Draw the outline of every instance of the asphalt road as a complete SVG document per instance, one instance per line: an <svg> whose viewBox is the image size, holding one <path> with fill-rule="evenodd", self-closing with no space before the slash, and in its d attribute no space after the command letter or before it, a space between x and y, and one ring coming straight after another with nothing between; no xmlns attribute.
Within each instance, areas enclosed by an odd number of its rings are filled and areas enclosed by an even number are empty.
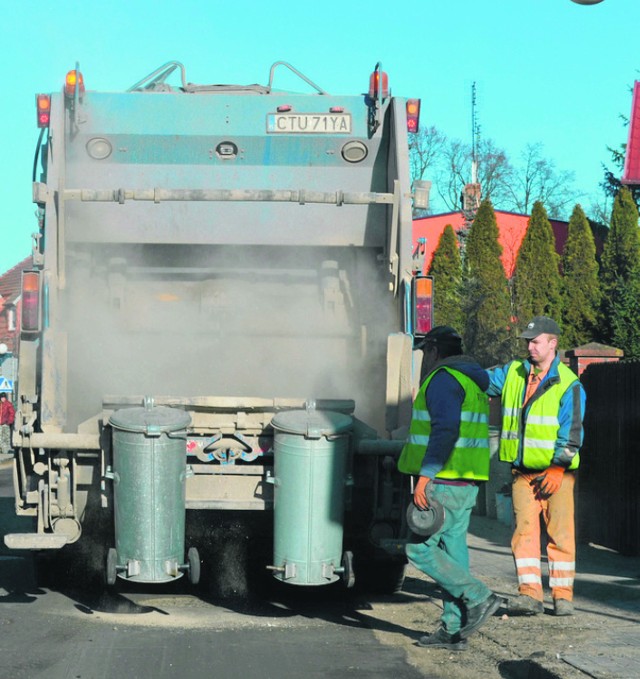
<svg viewBox="0 0 640 679"><path fill-rule="evenodd" d="M333 586L310 589L280 585L265 590L258 596L217 599L183 581L152 587L123 583L110 591L81 583L72 573L62 584L51 583L46 563L36 562L32 554L14 554L2 546L0 556L0 675L17 679L109 679L113 677L190 679L212 676L222 679L258 677L262 679L291 679L327 677L334 679L375 678L416 679L427 676L406 663L404 649L379 643L368 623L366 599ZM9 469L0 469L0 532L23 530L14 514Z"/></svg>

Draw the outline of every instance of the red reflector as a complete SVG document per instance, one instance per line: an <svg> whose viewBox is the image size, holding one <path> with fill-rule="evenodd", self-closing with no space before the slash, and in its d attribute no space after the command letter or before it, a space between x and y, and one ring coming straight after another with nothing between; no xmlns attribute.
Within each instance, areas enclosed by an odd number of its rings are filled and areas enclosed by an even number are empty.
<svg viewBox="0 0 640 679"><path fill-rule="evenodd" d="M432 329L433 321L432 313L433 311L433 281L432 277L420 277L415 279L414 284L414 334L419 335L425 335Z"/></svg>
<svg viewBox="0 0 640 679"><path fill-rule="evenodd" d="M85 89L83 77L81 72L74 70L67 72L65 83L65 95L68 97L73 98L77 89L80 95L84 94Z"/></svg>
<svg viewBox="0 0 640 679"><path fill-rule="evenodd" d="M24 332L40 332L40 281L38 272L33 271L31 272L23 272L22 278L21 323L21 330Z"/></svg>
<svg viewBox="0 0 640 679"><path fill-rule="evenodd" d="M640 185L640 81L636 81L634 85L631 115L629 121L629 131L625 157L625 162L622 180L622 184Z"/></svg>
<svg viewBox="0 0 640 679"><path fill-rule="evenodd" d="M344 107L336 106L332 107L330 107L329 111L332 113L340 113L344 112Z"/></svg>
<svg viewBox="0 0 640 679"><path fill-rule="evenodd" d="M388 77L386 72L382 72L376 69L370 76L368 96L372 99L380 98L385 100L389 95Z"/></svg>
<svg viewBox="0 0 640 679"><path fill-rule="evenodd" d="M292 110L292 105L288 104L284 104L286 105L280 105L277 107L277 111L280 112L287 112Z"/></svg>
<svg viewBox="0 0 640 679"><path fill-rule="evenodd" d="M38 128L45 128L49 126L50 122L50 95L39 94L36 96L37 116L37 124Z"/></svg>
<svg viewBox="0 0 640 679"><path fill-rule="evenodd" d="M420 99L408 99L406 103L407 123L407 131L411 133L417 133L419 129L420 105Z"/></svg>

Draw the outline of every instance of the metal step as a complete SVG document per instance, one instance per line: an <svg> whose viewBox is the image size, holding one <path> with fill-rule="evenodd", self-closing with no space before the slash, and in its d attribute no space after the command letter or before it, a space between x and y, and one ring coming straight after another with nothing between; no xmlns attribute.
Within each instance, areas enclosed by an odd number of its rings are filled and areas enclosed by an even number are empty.
<svg viewBox="0 0 640 679"><path fill-rule="evenodd" d="M61 549L67 542L67 536L60 534L45 534L23 533L18 533L14 534L6 534L4 537L4 542L7 547L11 549L28 550L55 549Z"/></svg>

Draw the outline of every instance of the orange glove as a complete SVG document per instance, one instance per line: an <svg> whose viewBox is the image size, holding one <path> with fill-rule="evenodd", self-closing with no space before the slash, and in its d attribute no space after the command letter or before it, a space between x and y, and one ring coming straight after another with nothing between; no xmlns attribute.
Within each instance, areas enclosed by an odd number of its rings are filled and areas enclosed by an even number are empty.
<svg viewBox="0 0 640 679"><path fill-rule="evenodd" d="M428 477L420 476L417 481L414 489L413 500L415 505L421 509L424 510L428 509L429 505L428 500L426 496L426 488L431 479Z"/></svg>
<svg viewBox="0 0 640 679"><path fill-rule="evenodd" d="M565 471L564 467L556 465L551 465L544 474L538 477L539 481L539 486L541 493L544 497L549 497L555 493L560 489Z"/></svg>

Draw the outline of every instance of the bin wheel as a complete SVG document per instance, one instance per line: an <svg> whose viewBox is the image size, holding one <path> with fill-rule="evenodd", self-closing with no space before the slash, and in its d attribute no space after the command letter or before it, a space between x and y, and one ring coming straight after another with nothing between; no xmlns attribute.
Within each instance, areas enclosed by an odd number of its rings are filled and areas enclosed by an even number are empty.
<svg viewBox="0 0 640 679"><path fill-rule="evenodd" d="M355 583L355 576L353 568L353 553L350 551L345 551L342 556L341 564L342 568L342 576L343 584L348 588L352 588Z"/></svg>
<svg viewBox="0 0 640 679"><path fill-rule="evenodd" d="M187 553L187 560L189 568L188 578L191 584L195 585L199 583L200 579L201 568L200 559L198 551L195 547L190 547Z"/></svg>
<svg viewBox="0 0 640 679"><path fill-rule="evenodd" d="M117 563L117 552L115 548L110 548L107 553L106 566L106 579L107 585L112 586L116 583Z"/></svg>

